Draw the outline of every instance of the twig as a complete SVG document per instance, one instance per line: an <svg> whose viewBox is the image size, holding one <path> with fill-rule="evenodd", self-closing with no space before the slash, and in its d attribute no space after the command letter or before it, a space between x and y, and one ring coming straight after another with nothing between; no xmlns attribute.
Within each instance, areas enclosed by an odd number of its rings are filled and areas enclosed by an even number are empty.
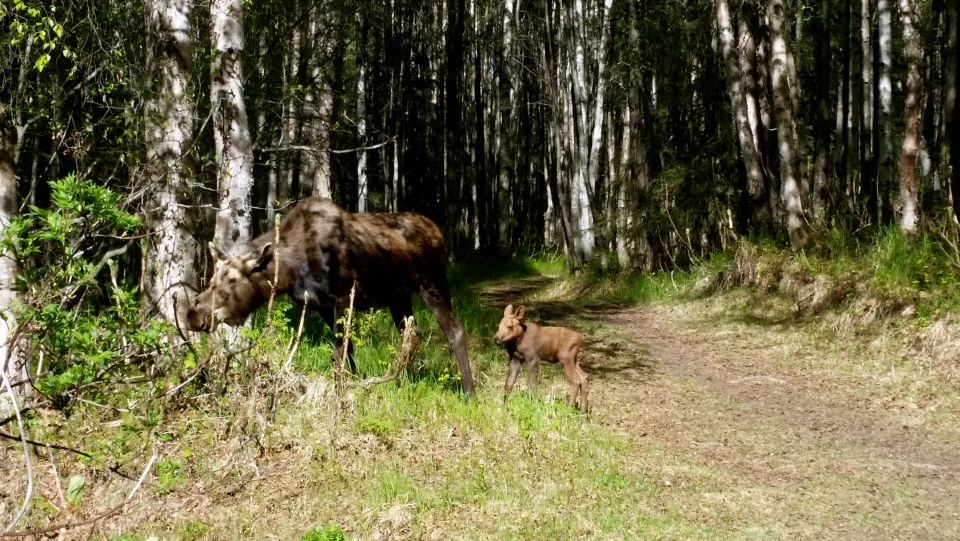
<svg viewBox="0 0 960 541"><path fill-rule="evenodd" d="M289 368L298 349L302 335L304 326L306 312L307 312L309 300L309 292L304 291L304 302L298 326L297 333L290 347L287 358L283 366L284 371L289 371Z"/></svg>
<svg viewBox="0 0 960 541"><path fill-rule="evenodd" d="M56 444L42 442L30 439L25 439L26 443L33 446L65 451L84 457L98 464L104 469L126 479L133 479L128 475L123 473L116 467L109 466L104 462L95 456L83 451L76 449ZM0 438L16 441L20 441L21 438L4 432L0 432Z"/></svg>
<svg viewBox="0 0 960 541"><path fill-rule="evenodd" d="M347 311L347 318L344 327L343 335L342 352L337 366L338 379L343 380L349 347L350 334L352 329L352 325L354 306L356 287L356 280L353 281L349 297L349 305Z"/></svg>
<svg viewBox="0 0 960 541"><path fill-rule="evenodd" d="M316 154L322 150L308 145L288 145L283 146L262 148L258 149L262 152L274 152L301 151ZM332 154L347 154L361 151L374 150L385 146L394 143L397 138L393 137L385 141L372 145L359 147L348 149L328 149L327 151Z"/></svg>
<svg viewBox="0 0 960 541"><path fill-rule="evenodd" d="M27 441L27 434L20 411L16 391L13 389L7 376L7 370L0 370L0 377L6 390L10 397L10 400L16 416L22 445L26 470L27 484L26 492L22 505L12 520L4 529L0 536L4 535L14 527L24 515L28 509L33 496L34 484L33 468ZM13 340L9 346L12 351L13 345ZM5 366L9 361L9 355Z"/></svg>
<svg viewBox="0 0 960 541"><path fill-rule="evenodd" d="M273 317L273 305L276 293L276 289L279 278L279 265L277 259L277 255L280 242L280 228L281 214L277 212L274 216L274 226L275 232L273 250L274 277L272 282L270 282L271 293L268 301L267 312L267 327L270 327Z"/></svg>

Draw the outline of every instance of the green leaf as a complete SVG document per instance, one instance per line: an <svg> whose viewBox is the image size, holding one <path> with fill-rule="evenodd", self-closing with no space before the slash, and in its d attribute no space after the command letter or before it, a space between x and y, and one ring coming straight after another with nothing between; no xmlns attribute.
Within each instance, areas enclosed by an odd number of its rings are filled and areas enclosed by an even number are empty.
<svg viewBox="0 0 960 541"><path fill-rule="evenodd" d="M72 475L68 481L67 498L70 503L75 506L79 506L83 487L85 483L85 478L81 475Z"/></svg>

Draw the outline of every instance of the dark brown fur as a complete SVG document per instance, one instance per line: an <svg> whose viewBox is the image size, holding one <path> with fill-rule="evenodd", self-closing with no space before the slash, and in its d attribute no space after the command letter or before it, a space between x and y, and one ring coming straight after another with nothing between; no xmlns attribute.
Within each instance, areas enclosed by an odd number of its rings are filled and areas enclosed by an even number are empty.
<svg viewBox="0 0 960 541"><path fill-rule="evenodd" d="M589 407L587 376L580 366L578 356L584 337L581 333L564 327L543 326L524 320L524 306L519 306L515 312L513 306L508 304L505 310L494 339L497 344L502 344L506 347L510 361L510 369L505 384L504 401L513 388L522 365L526 364L528 387L536 393L539 362L561 363L569 383L569 394L568 403L572 406L577 406L578 396L580 411L587 411Z"/></svg>
<svg viewBox="0 0 960 541"><path fill-rule="evenodd" d="M464 333L453 313L446 273L446 253L442 234L434 222L416 213L349 213L327 199L307 198L293 207L280 225L279 246L273 247L275 232L271 230L256 238L235 257L219 257L209 288L196 297L186 313L187 326L193 330L209 330L221 321L231 325L242 324L252 312L269 298L276 263L279 267L276 294L289 293L301 301L306 297L311 305L317 308L332 329L338 317L347 307L350 290L355 280L357 285L356 309L387 307L399 330L404 316L413 314L411 294L418 293L437 319L457 357L464 390L472 395L473 386Z"/></svg>

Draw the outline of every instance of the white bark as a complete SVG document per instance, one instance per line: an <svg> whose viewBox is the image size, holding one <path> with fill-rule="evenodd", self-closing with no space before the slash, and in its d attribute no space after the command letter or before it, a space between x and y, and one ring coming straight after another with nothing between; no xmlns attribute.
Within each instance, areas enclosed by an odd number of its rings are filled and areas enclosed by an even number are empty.
<svg viewBox="0 0 960 541"><path fill-rule="evenodd" d="M495 119L496 124L495 141L497 152L497 206L499 211L498 230L498 242L501 247L509 249L511 230L514 222L513 211L513 188L511 184L514 176L514 154L516 150L515 133L513 126L514 91L512 61L513 60L515 7L513 0L505 0L501 14L503 41L497 79L498 112Z"/></svg>
<svg viewBox="0 0 960 541"><path fill-rule="evenodd" d="M4 236L6 228L17 215L17 179L15 171L15 158L18 140L16 129L13 125L7 103L0 103L0 239ZM12 253L0 251L0 368L10 381L18 380L17 358L10 343L15 326L13 312L18 296L14 288L14 281L19 269ZM14 404L4 391L0 388L0 417L6 417L12 413Z"/></svg>
<svg viewBox="0 0 960 541"><path fill-rule="evenodd" d="M367 174L367 151L363 148L367 143L366 106L366 76L365 55L361 50L357 55L357 133L359 150L357 152L358 199L358 212L367 212L368 179ZM362 27L365 23L362 19L362 15L359 11L356 16L358 24ZM359 49L367 45L362 40L356 45ZM361 30L360 35L365 36L365 32Z"/></svg>
<svg viewBox="0 0 960 541"><path fill-rule="evenodd" d="M879 164L877 181L880 197L878 201L878 223L884 223L890 218L883 215L886 210L884 204L890 194L894 165L892 103L892 36L891 9L889 0L877 0L876 6L878 22L877 33L880 60L878 93L880 109L879 113L880 147L878 151Z"/></svg>
<svg viewBox="0 0 960 541"><path fill-rule="evenodd" d="M793 127L794 113L790 97L788 66L792 55L787 43L785 23L786 17L784 0L770 0L767 11L771 45L770 66L771 81L773 93L774 113L777 122L778 144L780 159L781 187L781 201L786 212L787 229L792 245L796 248L802 248L810 241L804 216L796 160L796 137Z"/></svg>
<svg viewBox="0 0 960 541"><path fill-rule="evenodd" d="M244 99L241 57L244 46L243 11L243 0L212 0L210 4L214 57L211 69L211 100L215 149L218 160L218 179L219 207L215 232L215 242L227 255L232 255L250 240L252 219L250 210L253 181L252 167L253 161L249 128Z"/></svg>
<svg viewBox="0 0 960 541"><path fill-rule="evenodd" d="M899 192L898 211L901 231L907 234L916 234L918 221L918 202L916 173L918 148L920 139L922 82L919 65L922 60L920 40L916 27L917 15L915 0L900 0L900 6L907 67L907 92L904 113L904 133L899 164Z"/></svg>
<svg viewBox="0 0 960 541"><path fill-rule="evenodd" d="M194 213L190 210L193 203L190 183L192 172L187 154L194 123L194 112L191 91L189 87L192 34L190 11L192 4L189 0L151 0L146 9L153 37L155 53L154 64L148 69L157 77L146 106L146 166L151 190L145 212L145 221L152 234L145 259L144 282L147 303L169 322L175 319L174 295L179 295L179 308L185 303L186 286L196 286L196 267L197 243L192 234L195 229Z"/></svg>
<svg viewBox="0 0 960 541"><path fill-rule="evenodd" d="M756 106L753 107L753 121L751 118L749 105L743 82L744 75L739 59L747 55L738 55L737 42L732 24L727 0L716 0L716 13L722 53L726 66L727 89L733 110L741 157L745 170L748 190L752 198L756 199L762 197L764 186L757 145L756 120Z"/></svg>
<svg viewBox="0 0 960 541"><path fill-rule="evenodd" d="M599 180L600 151L606 87L606 71L605 66L606 42L609 31L607 19L613 0L604 0L602 12L596 14L600 31L596 46L594 96L588 94L587 43L588 36L586 14L582 0L574 0L570 18L571 28L567 35L573 40L571 48L574 52L570 59L569 70L572 82L573 103L572 120L575 125L568 136L572 155L576 157L571 184L571 213L575 232L574 239L575 250L574 259L577 264L582 264L591 259L595 243L594 218L591 203L594 197L593 188Z"/></svg>

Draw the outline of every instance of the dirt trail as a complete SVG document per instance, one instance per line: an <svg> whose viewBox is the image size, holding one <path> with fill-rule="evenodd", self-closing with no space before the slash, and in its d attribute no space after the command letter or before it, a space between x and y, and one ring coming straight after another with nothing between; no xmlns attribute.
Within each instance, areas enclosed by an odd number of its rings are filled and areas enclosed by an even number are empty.
<svg viewBox="0 0 960 541"><path fill-rule="evenodd" d="M559 303L532 303L534 317L576 325L577 319L599 325L586 347L585 367L591 376L594 417L632 442L629 460L636 472L666 488L654 503L658 510L683 516L722 537L781 537L866 539L889 538L960 539L960 448L953 432L931 425L922 409L903 403L869 373L838 369L837 347L815 340L799 359L770 326L711 321L702 310L666 305L631 308L603 308L573 315ZM501 304L543 284L533 281L512 285L512 291L488 290L488 300Z"/></svg>

